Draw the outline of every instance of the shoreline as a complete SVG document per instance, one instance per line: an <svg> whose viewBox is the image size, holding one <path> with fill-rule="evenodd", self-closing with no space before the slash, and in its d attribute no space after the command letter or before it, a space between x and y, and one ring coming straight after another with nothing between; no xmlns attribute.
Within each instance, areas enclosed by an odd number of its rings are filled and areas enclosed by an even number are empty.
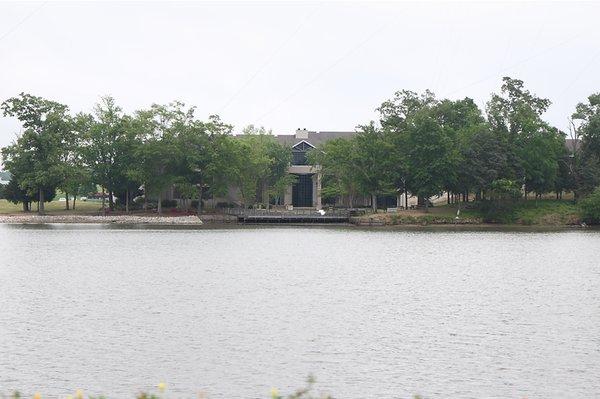
<svg viewBox="0 0 600 399"><path fill-rule="evenodd" d="M430 229L453 230L480 230L511 229L532 231L539 230L570 230L590 228L594 227L569 224L535 224L531 225L515 224L481 223L465 222L452 223L444 222L438 223L430 221L426 223L404 223L394 224L372 223L356 223L358 220L353 220L348 223L283 223L279 224L259 223L238 223L236 218L225 215L214 215L208 214L199 219L196 215L175 216L113 215L102 216L96 215L65 215L8 214L0 216L0 224L13 225L49 225L53 224L80 225L162 226L217 227L217 226L246 227L306 227L310 226L319 227L344 227L361 229L399 230Z"/></svg>
<svg viewBox="0 0 600 399"><path fill-rule="evenodd" d="M205 222L196 216L150 216L128 215L109 215L105 216L83 215L33 215L0 215L0 224L102 224L112 224L131 225L135 224L174 225L203 225Z"/></svg>

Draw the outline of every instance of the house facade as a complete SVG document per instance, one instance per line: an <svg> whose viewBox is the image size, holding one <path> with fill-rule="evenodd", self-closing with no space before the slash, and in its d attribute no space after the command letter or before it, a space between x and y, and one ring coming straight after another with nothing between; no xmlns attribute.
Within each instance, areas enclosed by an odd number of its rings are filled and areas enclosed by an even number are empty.
<svg viewBox="0 0 600 399"><path fill-rule="evenodd" d="M309 131L305 129L299 129L292 135L280 135L276 136L277 141L281 144L291 147L293 156L288 172L296 176L295 183L287 187L283 199L283 205L289 208L307 208L322 209L322 198L321 194L322 180L321 167L318 165L310 165L307 158L307 153L322 143L335 138L350 138L357 133L353 132L321 132Z"/></svg>

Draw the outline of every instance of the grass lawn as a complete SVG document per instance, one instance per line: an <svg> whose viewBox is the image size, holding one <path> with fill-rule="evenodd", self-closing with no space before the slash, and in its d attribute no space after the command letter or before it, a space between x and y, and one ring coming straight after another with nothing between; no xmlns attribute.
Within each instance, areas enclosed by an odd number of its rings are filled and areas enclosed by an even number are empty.
<svg viewBox="0 0 600 399"><path fill-rule="evenodd" d="M570 200L561 200L549 199L535 200L531 199L526 201L522 200L512 204L499 215L503 224L536 225L554 226L579 224L579 208ZM370 214L363 216L367 219L379 219L389 224L411 224L430 223L437 224L454 223L459 204L444 205L431 207L426 214L423 209L415 210L405 210L390 214L386 213ZM477 207L477 203L460 203L460 220L476 223L482 223L485 219L483 214Z"/></svg>
<svg viewBox="0 0 600 399"><path fill-rule="evenodd" d="M76 203L76 209L67 211L65 209L65 202L53 201L45 204L45 212L50 215L69 214L97 214L101 209L101 201L77 201ZM0 214L22 214L22 205L20 204L15 205L5 200L0 200ZM32 203L32 213L35 213L36 207L36 203ZM70 203L72 206L72 201Z"/></svg>

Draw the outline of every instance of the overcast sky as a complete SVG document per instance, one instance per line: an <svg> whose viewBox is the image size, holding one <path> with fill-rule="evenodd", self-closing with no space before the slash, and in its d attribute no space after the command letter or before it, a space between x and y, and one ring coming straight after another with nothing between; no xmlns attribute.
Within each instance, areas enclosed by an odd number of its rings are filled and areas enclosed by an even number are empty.
<svg viewBox="0 0 600 399"><path fill-rule="evenodd" d="M499 90L502 75L523 79L530 90L554 102L545 118L564 130L577 102L600 90L600 2L460 3L449 2L389 3L315 3L168 3L154 2L116 3L98 2L72 3L0 2L0 100L25 92L64 102L75 112L90 111L101 95L113 95L126 112L177 99L196 106L200 118L216 113L238 130L248 124L263 125L278 134L292 133L298 126L313 130L353 130L355 126L376 118L375 108L399 89L432 90L440 97L459 98L470 96L483 108L491 92ZM0 146L10 143L20 129L17 121L3 117L0 121Z"/></svg>

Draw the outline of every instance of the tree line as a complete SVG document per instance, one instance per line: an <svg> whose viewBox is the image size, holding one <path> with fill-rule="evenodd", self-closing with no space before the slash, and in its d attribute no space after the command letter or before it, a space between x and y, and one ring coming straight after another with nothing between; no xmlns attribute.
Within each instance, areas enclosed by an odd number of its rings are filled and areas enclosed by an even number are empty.
<svg viewBox="0 0 600 399"><path fill-rule="evenodd" d="M403 89L377 108L379 119L357 127L357 134L351 138L339 138L324 143L308 155L311 163L321 165L323 176L323 198L345 196L351 207L358 196L371 196L375 208L377 196L403 193L418 196L427 208L427 198L446 192L453 201L502 199L555 192L558 198L564 191L574 191L576 199L584 197L600 184L600 94L594 94L578 105L570 120L569 136L578 144L571 149L565 146L566 133L544 121L542 117L552 103L528 91L521 80L505 77L499 93L492 94L483 111L470 97L459 100L437 99L431 91L417 93ZM41 212L57 190L73 200L100 187L106 195L109 210L120 206L129 211L132 198L142 199L146 210L150 196L157 198L156 207L160 214L163 192L175 186L182 198L197 201L196 210L201 213L203 198L223 196L230 187L236 187L243 207L260 202L268 206L295 178L286 172L292 158L291 148L282 145L265 129L248 126L241 135L232 135L233 127L213 115L205 122L196 117L194 108L179 102L157 105L126 115L112 97L103 97L91 113L71 114L67 105L24 93L3 102L1 108L5 116L17 117L25 130L12 144L2 149L4 168L12 174L11 184L3 190L6 198L30 210L32 202L37 202Z"/></svg>
<svg viewBox="0 0 600 399"><path fill-rule="evenodd" d="M195 109L179 102L163 105L154 104L150 108L136 111L131 115L125 114L112 97L103 97L92 113L70 114L67 105L28 94L23 93L3 102L1 107L5 116L15 117L22 123L24 130L14 143L2 149L3 165L12 175L11 183L4 190L4 195L9 201L22 203L25 211L31 210L31 202L38 202L39 212L44 213L44 203L52 199L57 189L65 193L67 210L71 196L73 208L77 197L96 191L97 185L101 188L111 210L115 209L118 202L128 212L133 198L143 198L143 208L147 209L150 195L156 198L157 213L162 213L162 194L171 187L175 187L183 199L196 199L198 214L202 211L202 198L224 195L232 184L238 187L242 204L254 204L260 196L279 195L290 180L286 170L292 156L290 149L279 144L265 128L246 127L242 136L231 136L232 126L222 122L218 116L211 116L206 122L195 117Z"/></svg>
<svg viewBox="0 0 600 399"><path fill-rule="evenodd" d="M565 145L567 134L544 121L541 117L552 103L547 99L538 97L525 88L523 81L505 76L499 93L492 94L483 112L470 97L459 100L437 99L430 90L420 94L406 90L396 92L394 97L377 108L379 121L360 126L358 134L351 139L336 139L328 142L312 154L313 162L323 165L324 196L347 196L351 207L355 196L369 195L376 210L376 196L384 194L407 193L418 196L426 208L428 203L425 199L446 192L453 201L469 200L469 194L477 200L490 200L525 197L532 194L538 197L546 193L555 192L558 198L566 191L574 191L576 198L588 195L600 182L600 94L591 95L586 103L580 103L571 117L569 135L577 145L572 151Z"/></svg>

